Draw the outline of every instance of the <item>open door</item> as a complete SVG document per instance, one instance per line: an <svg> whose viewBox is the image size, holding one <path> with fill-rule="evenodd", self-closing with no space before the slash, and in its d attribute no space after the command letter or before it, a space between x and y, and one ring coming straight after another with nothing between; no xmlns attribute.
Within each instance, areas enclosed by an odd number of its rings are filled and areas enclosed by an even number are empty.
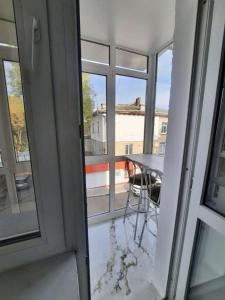
<svg viewBox="0 0 225 300"><path fill-rule="evenodd" d="M225 275L225 257L224 253L225 241L225 206L224 202L225 170L225 150L224 146L225 126L224 118L225 106L225 95L224 84L225 80L224 50L225 2L220 0L211 1L210 12L208 15L211 20L209 50L206 77L199 137L196 158L196 162L191 193L190 203L180 268L176 296L176 300L189 299L203 300L212 299L217 300L224 299L225 287L224 281Z"/></svg>
<svg viewBox="0 0 225 300"><path fill-rule="evenodd" d="M65 247L60 188L59 172L54 114L50 60L46 1L19 1L5 0L0 2L0 108L0 215L0 271L34 261L64 251Z"/></svg>

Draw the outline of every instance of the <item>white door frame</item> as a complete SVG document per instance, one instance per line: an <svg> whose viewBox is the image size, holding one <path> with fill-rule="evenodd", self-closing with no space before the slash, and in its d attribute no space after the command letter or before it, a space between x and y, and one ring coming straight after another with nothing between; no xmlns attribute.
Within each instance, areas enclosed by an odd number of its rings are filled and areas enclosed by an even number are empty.
<svg viewBox="0 0 225 300"><path fill-rule="evenodd" d="M185 299L190 272L191 260L192 260L196 234L198 229L198 222L201 221L205 223L219 232L224 236L225 230L225 218L202 204L206 177L209 158L209 151L212 134L215 108L217 102L218 80L220 75L221 57L223 42L225 19L224 15L225 5L224 1L219 0L214 2L210 9L211 11L213 8L211 31L209 49L205 86L203 98L202 116L200 125L200 129L197 150L195 167L194 171L193 182L191 193L190 203L184 240L184 244L182 254L176 295L175 299L180 300Z"/></svg>

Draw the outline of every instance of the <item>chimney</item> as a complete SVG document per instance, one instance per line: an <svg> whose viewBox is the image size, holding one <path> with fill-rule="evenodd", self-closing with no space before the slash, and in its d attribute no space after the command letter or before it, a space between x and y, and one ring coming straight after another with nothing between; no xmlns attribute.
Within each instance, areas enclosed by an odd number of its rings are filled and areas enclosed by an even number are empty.
<svg viewBox="0 0 225 300"><path fill-rule="evenodd" d="M137 106L140 110L141 106L141 97L137 97L135 101L135 106Z"/></svg>

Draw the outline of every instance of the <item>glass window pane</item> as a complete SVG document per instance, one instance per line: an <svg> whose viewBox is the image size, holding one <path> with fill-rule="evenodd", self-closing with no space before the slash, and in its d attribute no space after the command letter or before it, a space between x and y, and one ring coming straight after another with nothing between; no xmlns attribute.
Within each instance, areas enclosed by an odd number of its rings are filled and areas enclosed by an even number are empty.
<svg viewBox="0 0 225 300"><path fill-rule="evenodd" d="M106 90L106 76L99 75L86 73L82 73L82 79L83 101L83 112L84 128L85 150L85 155L89 156L107 154L107 113Z"/></svg>
<svg viewBox="0 0 225 300"><path fill-rule="evenodd" d="M138 71L142 72L147 73L148 65L148 57L146 56L131 52L122 50L120 49L116 49L116 67L124 68L125 69Z"/></svg>
<svg viewBox="0 0 225 300"><path fill-rule="evenodd" d="M115 163L115 209L120 209L125 207L127 202L129 187L129 182L128 173L126 169L126 162L124 161L120 161ZM138 195L139 197L138 191L136 194L134 190L130 193L131 205L136 205L138 202Z"/></svg>
<svg viewBox="0 0 225 300"><path fill-rule="evenodd" d="M212 145L211 154L209 157L210 164L208 177L206 186L207 188L205 196L205 202L204 200L205 205L225 216L225 155L224 151L225 131L225 121L224 117L225 99L223 95L219 104L219 112L217 120L216 129L214 133L214 138L211 144Z"/></svg>
<svg viewBox="0 0 225 300"><path fill-rule="evenodd" d="M13 1L4 1L6 9L4 9L4 20L0 21L0 42L1 62L3 66L4 75L0 83L3 88L0 97L0 169L0 219L1 223L0 240L36 232L39 236L39 226L37 213L32 170L30 159L29 143L28 139L26 121L26 108L24 104L24 100L21 76L20 71L20 65L17 48L16 25L14 20Z"/></svg>
<svg viewBox="0 0 225 300"><path fill-rule="evenodd" d="M223 236L207 225L201 222L196 246L190 279L190 286L188 291L188 295L187 299L192 300L201 300L199 299L209 300L213 299L220 300L224 300L225 290L225 237Z"/></svg>
<svg viewBox="0 0 225 300"><path fill-rule="evenodd" d="M115 155L124 155L128 153L133 154L143 153L144 130L145 112L146 81L146 80L131 77L116 75L116 92L115 133Z"/></svg>
<svg viewBox="0 0 225 300"><path fill-rule="evenodd" d="M153 146L152 153L158 155L165 155L165 151L167 134L167 127L169 110L170 92L171 82L172 60L173 53L172 52L172 46L168 47L158 54L157 65L156 89L155 109L154 118L154 129ZM162 151L162 147L165 149Z"/></svg>
<svg viewBox="0 0 225 300"><path fill-rule="evenodd" d="M86 164L86 178L87 200L88 217L95 215L107 212L109 211L109 163L96 163L94 164Z"/></svg>
<svg viewBox="0 0 225 300"><path fill-rule="evenodd" d="M21 79L20 68L19 63L15 62L8 61L4 61L4 69L5 73L6 85L8 97L8 103L11 126L13 139L15 151L16 159L17 162L24 161L29 161L30 159L28 142L26 125L25 118L24 103L22 91L22 84Z"/></svg>
<svg viewBox="0 0 225 300"><path fill-rule="evenodd" d="M100 44L87 41L81 40L81 53L82 59L83 61L87 61L95 63L101 63L99 64L109 65L109 47L105 45Z"/></svg>

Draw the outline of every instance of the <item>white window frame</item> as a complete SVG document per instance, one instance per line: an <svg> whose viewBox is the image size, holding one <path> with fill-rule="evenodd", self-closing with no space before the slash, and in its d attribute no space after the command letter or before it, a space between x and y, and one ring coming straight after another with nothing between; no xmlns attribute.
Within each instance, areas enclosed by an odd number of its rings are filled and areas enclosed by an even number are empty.
<svg viewBox="0 0 225 300"><path fill-rule="evenodd" d="M110 47L110 62L109 66L82 60L82 72L90 73L100 75L105 75L107 78L107 89L106 93L107 99L107 146L108 152L106 155L86 156L85 161L86 164L105 162L109 162L110 174L110 188L109 207L110 209L108 213L104 213L90 217L88 221L90 224L110 219L113 217L123 216L125 208L117 209L114 207L115 199L115 162L119 161L123 161L123 156L115 156L115 114L114 116L115 108L115 80L117 75L127 76L146 80L146 97L145 102L146 106L145 115L145 120L143 153L150 153L149 140L149 133L148 135L148 139L145 139L146 135L146 130L150 130L149 127L149 118L151 118L151 114L147 114L150 109L151 98L149 97L151 88L149 87L152 76L152 65L148 53L143 53L139 52L112 44L104 44L97 40L89 40L82 37L81 39L96 43L99 43ZM139 71L118 67L116 67L115 60L116 50L117 48L142 55L147 56L148 60L148 64L147 73Z"/></svg>

